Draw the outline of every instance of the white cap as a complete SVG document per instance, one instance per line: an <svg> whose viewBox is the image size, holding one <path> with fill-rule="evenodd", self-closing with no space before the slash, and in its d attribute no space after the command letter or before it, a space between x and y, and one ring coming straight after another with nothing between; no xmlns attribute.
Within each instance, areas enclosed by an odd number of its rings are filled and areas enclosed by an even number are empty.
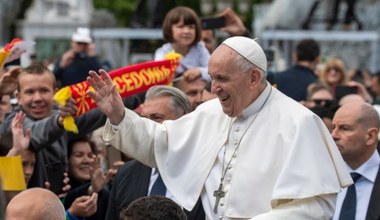
<svg viewBox="0 0 380 220"><path fill-rule="evenodd" d="M77 28L76 32L73 33L72 37L72 41L76 42L87 43L91 43L92 41L92 39L90 35L90 29L88 28L81 27Z"/></svg>
<svg viewBox="0 0 380 220"><path fill-rule="evenodd" d="M239 36L236 36L226 39L223 43L232 49L252 63L260 68L265 71L267 70L267 59L265 54L261 46L253 39L245 37Z"/></svg>

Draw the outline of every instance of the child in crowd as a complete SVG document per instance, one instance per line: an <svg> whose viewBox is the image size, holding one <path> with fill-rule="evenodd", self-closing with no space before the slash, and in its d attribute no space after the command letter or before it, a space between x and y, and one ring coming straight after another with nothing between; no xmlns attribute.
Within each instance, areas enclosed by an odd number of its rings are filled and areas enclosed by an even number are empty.
<svg viewBox="0 0 380 220"><path fill-rule="evenodd" d="M186 80L191 81L201 76L204 80L211 81L207 71L210 54L201 40L201 24L198 16L191 8L179 6L174 8L169 11L165 18L162 29L163 31L164 40L168 42L156 50L154 57L155 60L160 60L164 59L166 54L173 51L182 55L183 56L176 71L176 77L183 76Z"/></svg>
<svg viewBox="0 0 380 220"><path fill-rule="evenodd" d="M24 122L26 115L21 111L15 114L11 124L12 136L12 140L13 146L6 155L9 156L16 156L20 155L22 161L23 171L26 185L28 184L31 177L34 171L34 167L36 159L35 156L35 152L29 147L31 132L30 128L23 129ZM96 206L97 196L97 192L91 196L81 196L75 199L75 201L67 209L66 213L69 213L67 217L69 219L76 219L72 216L83 216L83 213L88 213L88 217L89 216L95 213L97 209ZM63 182L62 194L58 195L62 200L71 186L66 184L69 180L65 172ZM46 186L49 190L50 183L46 181ZM19 192L15 192L14 194L8 196L11 198Z"/></svg>

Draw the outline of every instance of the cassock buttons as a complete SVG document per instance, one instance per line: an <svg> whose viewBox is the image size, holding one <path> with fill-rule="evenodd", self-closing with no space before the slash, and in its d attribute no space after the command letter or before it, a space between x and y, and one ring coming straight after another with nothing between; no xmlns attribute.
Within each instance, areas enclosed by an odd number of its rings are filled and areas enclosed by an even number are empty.
<svg viewBox="0 0 380 220"><path fill-rule="evenodd" d="M238 143L238 141L235 137L233 140L233 144L236 146Z"/></svg>
<svg viewBox="0 0 380 220"><path fill-rule="evenodd" d="M235 132L239 132L240 130L238 126L235 128Z"/></svg>

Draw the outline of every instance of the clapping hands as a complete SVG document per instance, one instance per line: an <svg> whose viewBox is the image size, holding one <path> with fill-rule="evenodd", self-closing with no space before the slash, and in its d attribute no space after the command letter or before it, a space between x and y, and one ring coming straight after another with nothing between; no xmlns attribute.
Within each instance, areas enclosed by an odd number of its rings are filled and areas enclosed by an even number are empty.
<svg viewBox="0 0 380 220"><path fill-rule="evenodd" d="M13 146L11 150L9 151L7 156L16 156L21 154L23 150L24 150L28 149L30 141L31 133L31 132L30 128L25 129L24 133L23 126L25 118L25 113L21 112L17 112L15 116L12 121L11 126L13 141Z"/></svg>

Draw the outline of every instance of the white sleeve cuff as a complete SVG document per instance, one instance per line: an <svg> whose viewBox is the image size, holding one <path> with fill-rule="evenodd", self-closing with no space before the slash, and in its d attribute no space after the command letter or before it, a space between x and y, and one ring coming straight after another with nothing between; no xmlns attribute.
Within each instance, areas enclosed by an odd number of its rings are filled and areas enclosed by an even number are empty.
<svg viewBox="0 0 380 220"><path fill-rule="evenodd" d="M123 119L118 125L115 125L110 122L108 123L111 125L112 131L116 133L117 132L119 131L123 124L123 120L124 121Z"/></svg>

